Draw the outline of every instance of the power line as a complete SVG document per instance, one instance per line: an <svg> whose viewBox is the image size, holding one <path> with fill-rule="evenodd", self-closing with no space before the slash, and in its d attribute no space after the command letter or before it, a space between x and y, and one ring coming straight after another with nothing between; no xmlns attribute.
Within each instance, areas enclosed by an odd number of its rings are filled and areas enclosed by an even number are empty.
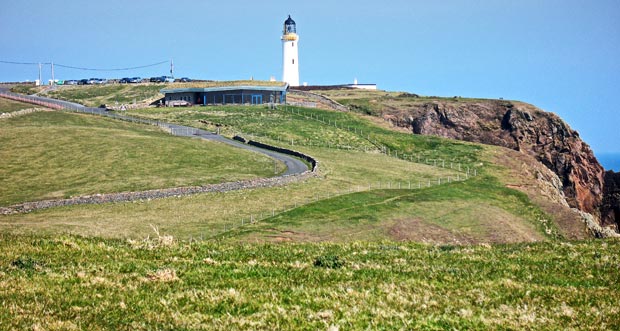
<svg viewBox="0 0 620 331"><path fill-rule="evenodd" d="M162 61L156 63L145 65L133 67L119 68L105 69L99 68L95 68L77 67L54 63L54 67L55 66L72 69L91 71L124 71L138 69L156 66L161 64L168 63L168 61Z"/></svg>
<svg viewBox="0 0 620 331"><path fill-rule="evenodd" d="M124 71L144 68L151 67L163 64L169 61L162 61L156 63L145 65L138 66L134 67L118 68L102 69L104 68L95 68L79 67L66 65L55 63L52 65L56 66L71 69L81 70L88 71ZM39 64L51 65L51 62L40 63L26 62L4 61L0 60L0 63L8 64L23 65L41 65Z"/></svg>
<svg viewBox="0 0 620 331"><path fill-rule="evenodd" d="M8 61L4 61L0 60L0 63L8 64L25 65L36 65L43 64L47 65L51 64L50 62L40 63L41 62L36 63L28 62L20 62Z"/></svg>

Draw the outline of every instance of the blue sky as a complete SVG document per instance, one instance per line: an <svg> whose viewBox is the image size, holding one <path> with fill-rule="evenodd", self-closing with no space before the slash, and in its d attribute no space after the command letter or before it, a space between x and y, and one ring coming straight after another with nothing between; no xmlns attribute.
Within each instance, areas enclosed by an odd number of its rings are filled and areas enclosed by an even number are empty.
<svg viewBox="0 0 620 331"><path fill-rule="evenodd" d="M281 28L288 14L296 21L299 35L301 81L311 84L332 84L352 82L355 77L362 83L377 83L380 89L414 92L425 95L476 97L514 99L532 103L565 119L597 153L620 153L620 114L615 103L620 94L620 0L522 0L362 1L247 1L233 0L223 1L155 0L61 1L23 0L5 2L0 13L0 61L51 62L77 67L104 68L132 67L174 59L175 76L222 80L281 77ZM94 77L154 76L167 74L170 66L164 65L132 71L92 72L55 67L56 78L67 79ZM37 66L0 64L0 81L35 80L38 74ZM47 65L44 69L44 80L51 77Z"/></svg>

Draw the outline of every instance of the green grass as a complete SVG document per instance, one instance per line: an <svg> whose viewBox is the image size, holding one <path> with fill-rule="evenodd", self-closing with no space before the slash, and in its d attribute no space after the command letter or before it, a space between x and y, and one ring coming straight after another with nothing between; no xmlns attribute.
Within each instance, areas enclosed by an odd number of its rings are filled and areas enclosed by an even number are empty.
<svg viewBox="0 0 620 331"><path fill-rule="evenodd" d="M222 133L233 135L237 133L254 134L269 138L272 142L286 145L327 146L336 146L360 150L389 150L391 155L398 153L402 158L403 154L421 161L440 159L445 161L466 164L472 166L476 163L480 149L478 145L435 137L414 135L382 128L369 120L355 114L295 107L281 107L275 111L264 107L223 106L225 107L196 107L180 110L172 108L148 109L129 111L131 115L174 122L212 130L219 128Z"/></svg>
<svg viewBox="0 0 620 331"><path fill-rule="evenodd" d="M77 86L67 86L59 87L57 90L47 91L46 96L53 98L75 102L88 106L94 107L98 107L103 104L109 105L122 104L129 104L135 102L153 101L158 98L162 97L159 91L167 86L166 84L138 84L140 85L127 84L123 85L119 84L111 84L102 86L91 85Z"/></svg>
<svg viewBox="0 0 620 331"><path fill-rule="evenodd" d="M234 148L218 143L170 136L154 127L138 125L90 116L55 112L45 112L5 120L0 123L0 179L0 205L6 206L18 202L67 197L86 194L145 190L150 189L207 184L274 176L274 161L263 155ZM283 172L283 164L278 169Z"/></svg>
<svg viewBox="0 0 620 331"><path fill-rule="evenodd" d="M32 84L27 84L29 85L18 85L11 88L11 92L25 94L29 95L34 94L41 91L41 90L45 88L44 86L36 86Z"/></svg>
<svg viewBox="0 0 620 331"><path fill-rule="evenodd" d="M501 243L543 240L557 235L557 231L548 221L548 217L532 204L524 194L504 187L490 176L423 189L373 190L320 200L266 219L259 223L235 229L226 233L225 238L241 241L317 241L340 242L363 240L375 241L386 240L413 240L418 242L467 244L485 242ZM414 187L422 183L415 180ZM407 188L409 183L404 183L402 187Z"/></svg>
<svg viewBox="0 0 620 331"><path fill-rule="evenodd" d="M321 148L300 147L301 152L320 157L320 177L280 187L198 195L186 197L138 202L99 205L77 206L44 210L26 214L4 216L0 217L0 232L23 233L46 233L50 234L67 233L113 238L144 238L151 232L150 224L157 225L161 230L180 238L185 239L201 237L210 238L234 226L240 226L243 218L246 222L252 217L261 218L283 210L306 204L308 200L314 200L319 193L322 200L326 194L347 194L349 189L356 190L369 186L377 187L379 181L384 188L391 182L395 188L399 180L404 186L406 181L426 181L440 177L455 176L454 172L425 165L416 164L393 158L388 158L383 155Z"/></svg>
<svg viewBox="0 0 620 331"><path fill-rule="evenodd" d="M151 223L180 239L217 237L224 233L227 240L272 241L290 240L307 241L410 240L437 243L463 243L533 241L547 238L545 231L554 231L553 226L540 223L550 218L513 190L506 189L491 175L464 185L443 185L418 193L414 190L403 192L398 190L374 191L388 188L426 186L430 180L435 186L438 178L456 178L457 161L463 168L485 165L481 146L432 137L421 137L385 129L358 115L305 109L271 110L261 107L232 107L197 107L189 109L154 109L130 111L135 115L213 129L218 125L231 135L236 131L259 134L258 140L291 148L289 139L293 140L293 148L317 158L319 162L319 178L281 187L133 203L57 208L24 215L7 216L0 220L0 230L12 233L69 233L116 238L141 238L149 234ZM391 146L390 155L410 153L416 162L406 161L379 153L381 146ZM379 208L371 203L364 207L364 200L377 198L390 201ZM245 227L239 232L230 230L257 219L262 220L258 226ZM442 168L417 163L418 155L422 162L446 166ZM369 189L373 191L353 194L348 193ZM494 168L486 167L478 173L482 174ZM339 149L325 147L333 142ZM272 213L279 215L270 220Z"/></svg>
<svg viewBox="0 0 620 331"><path fill-rule="evenodd" d="M147 241L126 241L91 239L69 236L53 237L0 235L0 329L174 330L269 330L326 329L331 326L344 330L376 329L481 330L594 330L619 328L620 279L618 274L620 241L590 241L574 243L551 242L530 244L461 247L390 243L243 245L219 243L177 243L163 236ZM316 266L316 261L337 261Z"/></svg>
<svg viewBox="0 0 620 331"><path fill-rule="evenodd" d="M3 113L9 113L14 112L25 109L34 108L35 106L31 104L24 103L11 100L3 98L0 98L0 114Z"/></svg>
<svg viewBox="0 0 620 331"><path fill-rule="evenodd" d="M214 130L219 127L223 133L232 135L238 132L258 135L257 140L298 150L314 157L319 161L319 177L282 187L134 203L58 208L22 215L7 216L0 219L0 230L12 233L68 233L116 238L140 238L148 235L151 223L181 239L219 237L223 232L228 240L289 241L409 240L439 243L457 243L502 242L543 240L549 237L544 231L555 232L552 224L541 224L550 218L513 190L504 188L497 176L503 172L489 165L487 147L434 137L416 136L382 127L368 118L355 114L310 109L282 107L276 111L263 107L227 106L223 107L196 107L181 109L161 108L128 111L131 115L145 117ZM438 177L455 179L459 164L462 170L475 167L484 180L472 181L466 185L444 185L417 193L413 190L404 193L397 190L381 191L381 198L389 202L378 208L373 203L364 208L365 199L374 199L378 188L403 188L425 186L429 180L436 185ZM246 227L240 232L229 231L258 218L259 226ZM346 209L345 204L357 205L362 202L361 208ZM351 192L369 189L374 191L347 195ZM416 162L400 160L405 155ZM269 218L274 214L281 214L273 219ZM335 199L334 195L346 195Z"/></svg>

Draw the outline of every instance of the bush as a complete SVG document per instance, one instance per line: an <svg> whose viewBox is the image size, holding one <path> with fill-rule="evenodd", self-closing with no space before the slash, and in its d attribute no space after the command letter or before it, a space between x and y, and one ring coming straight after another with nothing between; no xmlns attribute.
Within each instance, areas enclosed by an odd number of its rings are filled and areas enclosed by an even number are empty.
<svg viewBox="0 0 620 331"><path fill-rule="evenodd" d="M338 256L334 255L324 255L326 256L321 256L315 259L314 264L314 266L335 269L343 267L345 265L345 261L339 258Z"/></svg>
<svg viewBox="0 0 620 331"><path fill-rule="evenodd" d="M17 268L20 269L28 271L33 271L37 268L39 264L35 260L30 257L19 257L11 263L12 266Z"/></svg>

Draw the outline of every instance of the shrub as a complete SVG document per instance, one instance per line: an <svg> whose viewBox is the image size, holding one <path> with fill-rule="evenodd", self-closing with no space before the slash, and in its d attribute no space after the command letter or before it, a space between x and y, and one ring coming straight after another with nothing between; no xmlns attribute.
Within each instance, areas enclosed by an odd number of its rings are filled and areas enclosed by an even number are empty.
<svg viewBox="0 0 620 331"><path fill-rule="evenodd" d="M32 271L36 270L39 265L36 260L30 257L19 257L11 263L12 266L17 268L20 269L28 271Z"/></svg>
<svg viewBox="0 0 620 331"><path fill-rule="evenodd" d="M339 258L338 256L334 255L325 255L317 258L316 258L314 262L314 266L335 269L343 267L345 265L345 261Z"/></svg>

